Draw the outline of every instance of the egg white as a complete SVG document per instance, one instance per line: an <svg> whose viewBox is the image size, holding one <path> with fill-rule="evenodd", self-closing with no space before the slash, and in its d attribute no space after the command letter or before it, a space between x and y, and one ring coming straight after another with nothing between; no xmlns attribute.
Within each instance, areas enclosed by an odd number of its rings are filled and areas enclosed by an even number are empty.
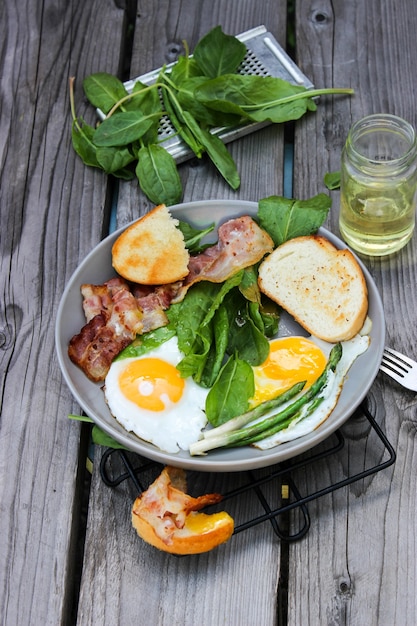
<svg viewBox="0 0 417 626"><path fill-rule="evenodd" d="M208 422L204 411L206 398L208 390L198 385L190 378L185 379L185 385L181 399L175 403L168 403L164 411L152 411L140 407L129 399L121 392L118 380L120 375L127 366L133 361L145 358L158 358L172 365L176 366L184 356L179 349L177 337L173 337L167 342L139 357L128 358L113 362L105 380L104 393L110 412L127 431L132 432L142 439L153 444L162 450L169 453L176 453L181 449L188 450L191 443L198 439L202 430Z"/></svg>
<svg viewBox="0 0 417 626"><path fill-rule="evenodd" d="M366 351L370 343L370 339L369 335L363 335L359 334L350 340L342 342L342 356L336 368L335 372L330 372L328 382L320 394L323 398L322 402L310 415L306 415L307 411L307 407L305 407L299 418L295 419L287 428L280 431L271 436L253 444L256 447L262 450L266 450L283 443L291 441L310 433L320 426L328 417L336 405L344 384L344 380L353 363L358 356ZM328 357L333 345L311 336L309 338L317 344ZM279 410L283 410L286 405L284 404Z"/></svg>

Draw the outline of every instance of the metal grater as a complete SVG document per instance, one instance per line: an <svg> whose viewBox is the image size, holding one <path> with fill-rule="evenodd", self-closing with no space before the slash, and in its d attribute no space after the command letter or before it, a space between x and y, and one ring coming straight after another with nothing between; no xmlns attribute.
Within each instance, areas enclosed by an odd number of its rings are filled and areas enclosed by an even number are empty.
<svg viewBox="0 0 417 626"><path fill-rule="evenodd" d="M238 70L239 74L246 74L278 77L309 89L313 88L313 83L306 77L278 43L272 34L266 30L265 26L261 25L236 36L236 38L245 43L247 47L247 53ZM194 156L194 154L177 133L167 116L162 116L157 134L165 149L173 156L178 164ZM255 131L270 124L269 122L256 122L232 128L215 128L210 131L218 136L226 143ZM138 80L147 85L155 83L160 72L160 68L123 83L129 94ZM105 118L104 112L97 110L98 115L101 119ZM176 62L167 65L168 70Z"/></svg>

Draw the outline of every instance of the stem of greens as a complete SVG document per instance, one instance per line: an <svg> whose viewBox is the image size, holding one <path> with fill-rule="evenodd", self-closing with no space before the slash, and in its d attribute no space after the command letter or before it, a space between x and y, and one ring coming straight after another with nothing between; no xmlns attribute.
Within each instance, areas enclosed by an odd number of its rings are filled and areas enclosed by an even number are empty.
<svg viewBox="0 0 417 626"><path fill-rule="evenodd" d="M342 347L340 343L334 346L330 354L329 359L322 374L309 389L292 403L278 413L268 417L254 424L247 427L204 439L194 443L190 447L190 455L196 455L203 454L209 450L221 447L236 447L246 445L270 435L279 430L285 428L295 419L300 416L300 409L316 398L321 390L324 388L328 380L329 371L334 371L342 355Z"/></svg>
<svg viewBox="0 0 417 626"><path fill-rule="evenodd" d="M74 94L74 87L75 77L70 77L69 80L69 86L70 104L71 114L73 121L74 124L77 128L79 132L82 132L82 129L78 121L78 119L76 115L75 105Z"/></svg>
<svg viewBox="0 0 417 626"><path fill-rule="evenodd" d="M315 89L303 91L293 95L279 98L262 104L262 108L268 108L301 99L312 98L322 95L342 94L343 95L352 95L355 91L351 88L328 88L324 89ZM251 105L241 105L241 108L245 110L259 109L260 105L256 104Z"/></svg>
<svg viewBox="0 0 417 626"><path fill-rule="evenodd" d="M160 86L156 82L154 84L144 88L136 92L128 94L122 98L118 102L117 101L105 117L108 118L112 116L124 103L134 98L135 96L140 95Z"/></svg>
<svg viewBox="0 0 417 626"><path fill-rule="evenodd" d="M238 429L242 428L252 421L262 416L269 411L275 409L291 399L301 391L305 385L305 381L302 381L292 386L291 388L273 399L266 401L258 405L249 411L239 416L235 417L220 425L207 431L203 435L205 439L210 439Z"/></svg>

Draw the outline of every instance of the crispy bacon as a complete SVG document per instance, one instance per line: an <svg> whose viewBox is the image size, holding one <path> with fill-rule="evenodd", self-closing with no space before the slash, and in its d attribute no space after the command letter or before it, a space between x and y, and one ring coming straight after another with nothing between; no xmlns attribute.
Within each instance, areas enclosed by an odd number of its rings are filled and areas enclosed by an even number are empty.
<svg viewBox="0 0 417 626"><path fill-rule="evenodd" d="M99 313L92 318L81 330L79 334L75 335L70 341L68 351L70 359L83 370L90 380L97 382L104 380L113 359L133 340L134 336L125 334L123 335L115 335L114 330L106 322L106 317L103 313Z"/></svg>
<svg viewBox="0 0 417 626"><path fill-rule="evenodd" d="M150 523L158 537L166 543L170 542L175 529L184 527L187 516L193 511L198 511L207 506L218 503L223 499L221 494L216 493L206 494L197 497L193 497L185 493L186 485L185 471L181 469L166 466L158 477L135 503L134 513Z"/></svg>
<svg viewBox="0 0 417 626"><path fill-rule="evenodd" d="M191 258L188 275L185 279L185 284L193 284L199 280L208 280L212 282L223 282L237 271L245 267L251 266L263 258L265 254L273 250L273 242L269 235L257 225L251 217L244 216L229 221L220 226L218 230L218 243L212 246L196 257Z"/></svg>
<svg viewBox="0 0 417 626"><path fill-rule="evenodd" d="M188 275L184 280L171 284L152 287L140 285L130 285L120 277L113 278L101 285L82 285L83 305L87 323L80 332L71 339L68 352L72 361L81 368L90 379L96 382L104 380L113 358L138 335L168 324L168 319L165 312L172 303L180 302L190 287L197 282L205 280L218 283L222 282L241 269L255 264L273 249L273 242L267 233L258 226L250 216L243 216L224 223L218 230L218 242L201 253L190 258Z"/></svg>

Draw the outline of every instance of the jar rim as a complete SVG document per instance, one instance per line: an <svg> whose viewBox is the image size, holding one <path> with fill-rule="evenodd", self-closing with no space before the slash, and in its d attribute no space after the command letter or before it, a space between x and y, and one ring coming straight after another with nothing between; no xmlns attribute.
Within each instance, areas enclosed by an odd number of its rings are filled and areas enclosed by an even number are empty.
<svg viewBox="0 0 417 626"><path fill-rule="evenodd" d="M376 169L381 167L393 169L409 163L410 159L413 154L417 154L417 135L413 126L407 121L402 118L392 114L377 113L367 116L356 121L351 127L348 134L347 143L351 155L353 154L355 159L371 167ZM399 132L408 141L409 147L401 156L390 159L379 160L373 159L356 148L354 144L360 137L365 135L374 131L376 129L385 130L388 132Z"/></svg>

